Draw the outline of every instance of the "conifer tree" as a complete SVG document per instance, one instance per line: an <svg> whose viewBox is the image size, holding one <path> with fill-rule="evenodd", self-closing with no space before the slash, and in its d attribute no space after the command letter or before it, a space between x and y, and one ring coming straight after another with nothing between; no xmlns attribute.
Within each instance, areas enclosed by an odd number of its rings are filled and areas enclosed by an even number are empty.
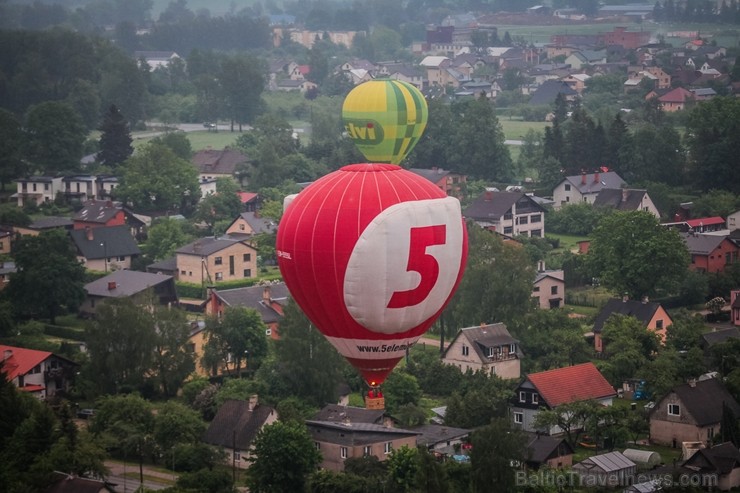
<svg viewBox="0 0 740 493"><path fill-rule="evenodd" d="M127 121L121 113L117 106L113 104L109 107L108 112L104 115L102 123L99 129L102 133L100 139L100 151L98 155L98 161L105 165L112 167L116 167L131 156L133 152L132 139Z"/></svg>

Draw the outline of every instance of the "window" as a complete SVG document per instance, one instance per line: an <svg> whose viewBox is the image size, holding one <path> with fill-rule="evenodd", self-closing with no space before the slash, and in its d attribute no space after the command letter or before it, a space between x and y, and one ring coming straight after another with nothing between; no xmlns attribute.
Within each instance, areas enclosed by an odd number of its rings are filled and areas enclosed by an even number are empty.
<svg viewBox="0 0 740 493"><path fill-rule="evenodd" d="M186 271L182 270L181 273L181 275L184 275L182 276L186 275Z"/></svg>
<svg viewBox="0 0 740 493"><path fill-rule="evenodd" d="M234 460L239 461L241 459L240 452L241 451L235 450L233 456L234 456Z"/></svg>
<svg viewBox="0 0 740 493"><path fill-rule="evenodd" d="M691 255L691 263L694 264L696 263L696 257L695 255Z"/></svg>
<svg viewBox="0 0 740 493"><path fill-rule="evenodd" d="M247 228L246 227L244 224L240 224L239 227L240 230L243 231Z"/></svg>
<svg viewBox="0 0 740 493"><path fill-rule="evenodd" d="M569 184L565 184L565 191L571 191L571 185Z"/></svg>
<svg viewBox="0 0 740 493"><path fill-rule="evenodd" d="M316 450L320 450L321 448L321 446L319 442L314 442L314 445Z"/></svg>
<svg viewBox="0 0 740 493"><path fill-rule="evenodd" d="M523 413L519 412L515 412L514 415L514 422L517 424L522 424L523 422Z"/></svg>
<svg viewBox="0 0 740 493"><path fill-rule="evenodd" d="M540 292L540 286L536 286L533 288L533 292L538 293Z"/></svg>
<svg viewBox="0 0 740 493"><path fill-rule="evenodd" d="M465 345L462 345L462 355L464 356L468 356L469 354L469 347Z"/></svg>
<svg viewBox="0 0 740 493"><path fill-rule="evenodd" d="M533 393L532 396L532 403L534 404L538 404L538 395L537 393Z"/></svg>
<svg viewBox="0 0 740 493"><path fill-rule="evenodd" d="M728 264L732 263L732 254L729 252L725 254L725 260L726 264Z"/></svg>
<svg viewBox="0 0 740 493"><path fill-rule="evenodd" d="M366 456L370 456L372 451L371 446L365 446L363 450L363 455Z"/></svg>
<svg viewBox="0 0 740 493"><path fill-rule="evenodd" d="M526 216L524 216L519 218L519 224L528 224L529 222L529 218Z"/></svg>
<svg viewBox="0 0 740 493"><path fill-rule="evenodd" d="M554 294L558 294L558 286L556 285L551 287L551 294L556 295Z"/></svg>
<svg viewBox="0 0 740 493"><path fill-rule="evenodd" d="M119 256L115 258L118 260L116 261L122 262L126 260L126 257L124 256Z"/></svg>
<svg viewBox="0 0 740 493"><path fill-rule="evenodd" d="M661 319L656 321L656 328L658 329L662 329L664 326L664 321Z"/></svg>
<svg viewBox="0 0 740 493"><path fill-rule="evenodd" d="M516 345L512 343L512 344L509 345L509 354L512 354L516 352Z"/></svg>
<svg viewBox="0 0 740 493"><path fill-rule="evenodd" d="M537 223L541 222L541 214L536 214L531 216L531 223Z"/></svg>
<svg viewBox="0 0 740 493"><path fill-rule="evenodd" d="M215 265L222 265L222 257L215 257L214 261Z"/></svg>
<svg viewBox="0 0 740 493"><path fill-rule="evenodd" d="M218 271L215 275L215 279L218 281L224 280L223 279L223 273L219 272Z"/></svg>
<svg viewBox="0 0 740 493"><path fill-rule="evenodd" d="M384 445L384 453L386 454L390 454L392 451L392 443L390 442L386 442Z"/></svg>
<svg viewBox="0 0 740 493"><path fill-rule="evenodd" d="M348 456L348 454L347 447L340 447L340 456L342 459L346 459Z"/></svg>
<svg viewBox="0 0 740 493"><path fill-rule="evenodd" d="M522 402L526 402L526 392L522 391L520 391L519 394L519 401Z"/></svg>
<svg viewBox="0 0 740 493"><path fill-rule="evenodd" d="M243 274L244 277L247 278L251 277L251 269L244 269Z"/></svg>
<svg viewBox="0 0 740 493"><path fill-rule="evenodd" d="M570 197L568 196L566 196L566 202L570 202Z"/></svg>
<svg viewBox="0 0 740 493"><path fill-rule="evenodd" d="M265 330L265 334L266 336L270 336L272 335L272 331L271 328L269 328Z"/></svg>
<svg viewBox="0 0 740 493"><path fill-rule="evenodd" d="M235 260L233 255L232 255L230 256L229 257L229 275L232 276L235 274Z"/></svg>
<svg viewBox="0 0 740 493"><path fill-rule="evenodd" d="M243 254L243 261L246 262L250 262L251 260L251 253L245 253L247 254Z"/></svg>
<svg viewBox="0 0 740 493"><path fill-rule="evenodd" d="M510 212L508 212L504 214L503 219L508 221L511 220L512 220L512 213Z"/></svg>
<svg viewBox="0 0 740 493"><path fill-rule="evenodd" d="M504 234L506 234L511 235L513 232L513 228L510 226L504 228Z"/></svg>
<svg viewBox="0 0 740 493"><path fill-rule="evenodd" d="M32 189L34 192L37 191L37 184L33 183L35 184L32 184Z"/></svg>
<svg viewBox="0 0 740 493"><path fill-rule="evenodd" d="M587 202L587 197L583 197L583 201L584 203Z"/></svg>
<svg viewBox="0 0 740 493"><path fill-rule="evenodd" d="M677 404L668 404L668 415L673 416L680 416L680 406Z"/></svg>

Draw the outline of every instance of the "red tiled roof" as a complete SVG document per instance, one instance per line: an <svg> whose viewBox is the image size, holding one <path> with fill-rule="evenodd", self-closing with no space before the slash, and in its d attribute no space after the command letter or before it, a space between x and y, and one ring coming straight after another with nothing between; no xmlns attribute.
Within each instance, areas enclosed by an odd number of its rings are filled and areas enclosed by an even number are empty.
<svg viewBox="0 0 740 493"><path fill-rule="evenodd" d="M589 362L577 365L530 374L526 377L535 387L540 395L551 408L566 403L591 399L597 399L617 395L614 389L598 370L594 364Z"/></svg>
<svg viewBox="0 0 740 493"><path fill-rule="evenodd" d="M241 203L247 203L252 200L258 197L258 193L238 191L237 194L239 196Z"/></svg>
<svg viewBox="0 0 740 493"><path fill-rule="evenodd" d="M4 345L0 345L0 358L5 359L3 367L8 376L9 381L20 375L24 375L31 371L34 367L42 362L52 355L52 352L34 350ZM6 351L10 351L10 357L6 359Z"/></svg>
<svg viewBox="0 0 740 493"><path fill-rule="evenodd" d="M692 99L694 98L693 94L689 91L682 87L678 87L658 98L659 101L663 103L683 103L688 99Z"/></svg>
<svg viewBox="0 0 740 493"><path fill-rule="evenodd" d="M19 391L27 392L31 393L36 392L40 392L44 390L46 388L42 385L34 384L29 384L18 388Z"/></svg>
<svg viewBox="0 0 740 493"><path fill-rule="evenodd" d="M720 217L717 216L713 217L692 219L685 221L687 225L693 228L701 226L715 225L720 224L724 224L725 220Z"/></svg>

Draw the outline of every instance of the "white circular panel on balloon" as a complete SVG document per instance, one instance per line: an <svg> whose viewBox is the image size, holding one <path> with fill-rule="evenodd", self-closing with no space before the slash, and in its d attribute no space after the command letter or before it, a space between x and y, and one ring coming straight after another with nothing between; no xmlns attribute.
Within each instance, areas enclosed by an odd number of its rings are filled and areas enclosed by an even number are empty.
<svg viewBox="0 0 740 493"><path fill-rule="evenodd" d="M351 254L345 275L343 288L345 305L355 321L372 332L391 334L403 332L419 325L434 315L444 304L455 286L461 266L463 243L463 225L459 201L451 197L437 199L403 202L392 206L378 214L361 234Z"/></svg>

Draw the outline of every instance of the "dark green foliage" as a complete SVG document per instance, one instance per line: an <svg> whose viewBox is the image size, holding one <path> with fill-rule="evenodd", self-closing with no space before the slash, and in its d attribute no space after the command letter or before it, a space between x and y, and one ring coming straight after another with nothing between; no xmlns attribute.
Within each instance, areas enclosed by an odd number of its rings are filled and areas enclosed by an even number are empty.
<svg viewBox="0 0 740 493"><path fill-rule="evenodd" d="M179 476L177 483L177 487L187 492L210 493L233 493L233 481L231 473L223 469L202 469L194 472L188 472Z"/></svg>
<svg viewBox="0 0 740 493"><path fill-rule="evenodd" d="M99 129L101 131L100 144L100 151L97 157L98 161L104 165L115 168L131 156L133 152L132 140L128 124L119 110L115 105L111 105L105 114L101 125Z"/></svg>
<svg viewBox="0 0 740 493"><path fill-rule="evenodd" d="M417 405L422 396L422 392L414 376L402 370L397 369L391 373L383 384L382 388L385 398L386 409L392 413L398 410L404 405L410 404Z"/></svg>
<svg viewBox="0 0 740 493"><path fill-rule="evenodd" d="M549 210L546 215L547 227L548 231L556 233L580 236L586 236L592 233L604 216L613 212L612 208L599 208L587 203L574 203L565 205L557 210Z"/></svg>
<svg viewBox="0 0 740 493"><path fill-rule="evenodd" d="M584 338L582 324L576 319L570 318L564 310L537 310L525 316L521 322L512 328L523 348L526 348L526 358L521 362L526 366L527 372L542 371L587 362L591 354L591 349Z"/></svg>
<svg viewBox="0 0 740 493"><path fill-rule="evenodd" d="M15 260L18 271L11 275L11 282L6 292L20 316L33 316L48 317L53 324L56 316L67 311L75 311L83 301L85 294L83 287L84 277L84 269L77 259L71 243L63 231L58 230L43 233L38 236L26 236L19 241L14 252Z"/></svg>
<svg viewBox="0 0 740 493"><path fill-rule="evenodd" d="M72 107L66 103L49 101L41 103L30 108L27 114L25 124L26 137L25 142L25 155L35 169L47 175L54 175L58 173L73 172L79 169L83 145L87 132L80 117Z"/></svg>
<svg viewBox="0 0 740 493"><path fill-rule="evenodd" d="M490 424L474 432L471 436L472 449L470 454L472 491L478 493L490 492L492 485L496 485L496 489L500 491L515 491L515 470L511 465L512 461L523 462L527 457L524 439L520 432L511 428L509 418L500 418L490 422Z"/></svg>
<svg viewBox="0 0 740 493"><path fill-rule="evenodd" d="M151 142L164 145L170 148L177 157L187 160L191 160L193 153L190 141L184 132L169 132L161 136L153 138Z"/></svg>
<svg viewBox="0 0 740 493"><path fill-rule="evenodd" d="M267 328L256 310L242 307L227 307L220 318L212 317L206 321L207 342L204 348L204 355L202 364L207 368L225 368L230 376L238 376L242 369L256 370L268 353L267 341L264 334Z"/></svg>
<svg viewBox="0 0 740 493"><path fill-rule="evenodd" d="M177 472L196 472L205 469L212 469L217 465L224 463L224 454L218 451L213 447L204 443L193 442L195 443L181 443L174 446L171 450L171 456L165 458L164 462L167 464L167 467Z"/></svg>
<svg viewBox="0 0 740 493"><path fill-rule="evenodd" d="M463 428L473 428L485 425L495 418L506 416L508 408L509 399L513 396L513 387L512 382L503 380L495 375L491 376L481 372L473 373L469 371L465 375L463 382L458 391L454 392L447 402L447 411L445 417L445 423L451 426Z"/></svg>
<svg viewBox="0 0 740 493"><path fill-rule="evenodd" d="M12 180L22 176L27 171L22 159L22 152L25 136L22 130L21 122L9 111L0 107L0 184L4 185ZM6 224L4 220L2 223Z"/></svg>

